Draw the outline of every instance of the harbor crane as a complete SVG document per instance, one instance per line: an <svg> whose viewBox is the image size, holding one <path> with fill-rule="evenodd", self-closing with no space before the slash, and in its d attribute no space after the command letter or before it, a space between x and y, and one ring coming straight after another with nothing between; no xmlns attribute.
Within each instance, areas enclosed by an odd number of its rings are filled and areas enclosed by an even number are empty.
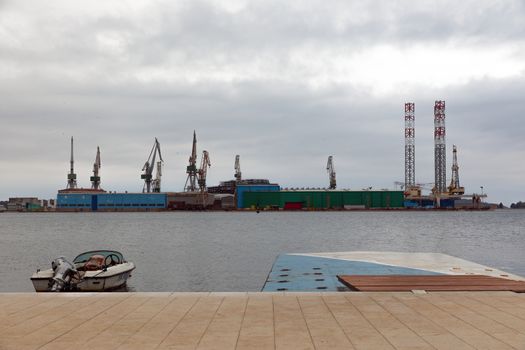
<svg viewBox="0 0 525 350"><path fill-rule="evenodd" d="M204 150L202 156L201 162L201 166L197 173L198 179L198 183L200 191L202 192L206 191L206 183L207 169L212 166L211 165L211 164L208 151Z"/></svg>
<svg viewBox="0 0 525 350"><path fill-rule="evenodd" d="M146 162L141 170L144 172L141 176L141 179L144 179L144 183L143 192L150 193L151 191L152 183L158 179L158 186L156 189L154 185L154 192L160 192L160 178L161 174L157 171L157 177L153 182L152 180L153 176L152 175L155 165L155 160L158 152L160 166L157 163L157 170L161 167L163 160L161 155L160 144L155 137L155 141L147 161Z"/></svg>
<svg viewBox="0 0 525 350"><path fill-rule="evenodd" d="M334 157L330 156L328 158L326 169L329 175L329 184L330 184L329 188L332 189L336 189L336 176L335 169L333 163L333 158Z"/></svg>
<svg viewBox="0 0 525 350"><path fill-rule="evenodd" d="M152 192L160 192L161 190L161 182L162 170L162 166L163 162L162 161L158 161L157 164L157 169L156 176L154 180L152 180Z"/></svg>
<svg viewBox="0 0 525 350"><path fill-rule="evenodd" d="M197 153L197 146L196 133L194 130L192 148L192 152L189 158L189 164L186 171L188 175L186 182L183 189L187 192L192 192L196 191L197 167L196 169Z"/></svg>
<svg viewBox="0 0 525 350"><path fill-rule="evenodd" d="M77 187L76 175L74 172L74 165L73 146L73 137L71 137L71 149L70 168L70 172L67 177L68 180L67 189L76 189Z"/></svg>
<svg viewBox="0 0 525 350"><path fill-rule="evenodd" d="M237 182L240 182L242 178L241 174L240 161L240 156L238 155L236 155L235 160L235 164L234 168L235 170L235 174L234 176Z"/></svg>
<svg viewBox="0 0 525 350"><path fill-rule="evenodd" d="M453 156L452 173L450 185L448 187L448 193L451 195L463 195L465 192L464 187L460 187L459 176L459 168L457 158L457 149L456 145L453 145Z"/></svg>
<svg viewBox="0 0 525 350"><path fill-rule="evenodd" d="M93 176L90 177L90 181L92 182L92 189L99 190L100 188L100 181L99 170L101 166L100 154L100 150L98 145L97 147L97 151L95 161L93 165Z"/></svg>

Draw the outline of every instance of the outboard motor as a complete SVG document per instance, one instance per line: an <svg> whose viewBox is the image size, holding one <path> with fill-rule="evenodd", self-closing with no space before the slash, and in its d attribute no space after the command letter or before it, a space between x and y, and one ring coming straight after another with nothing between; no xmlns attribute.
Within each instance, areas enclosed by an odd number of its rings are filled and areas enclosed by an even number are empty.
<svg viewBox="0 0 525 350"><path fill-rule="evenodd" d="M52 263L52 268L54 272L53 281L51 288L51 292L59 292L69 287L69 283L73 274L77 272L75 266L63 257L60 257L55 259Z"/></svg>

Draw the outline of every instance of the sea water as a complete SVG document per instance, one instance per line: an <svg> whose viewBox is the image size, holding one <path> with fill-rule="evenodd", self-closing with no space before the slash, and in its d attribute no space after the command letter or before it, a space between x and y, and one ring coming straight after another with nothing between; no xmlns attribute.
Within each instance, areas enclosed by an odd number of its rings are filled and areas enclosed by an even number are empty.
<svg viewBox="0 0 525 350"><path fill-rule="evenodd" d="M426 211L268 212L168 212L146 213L0 213L0 292L23 292L34 291L29 277L37 268L47 269L54 258L64 256L72 260L76 255L88 250L109 249L121 251L128 260L134 262L136 267L129 282L129 291L260 291L276 257L283 253L362 251L436 252L452 255L520 275L525 276L525 210L496 210L492 211Z"/></svg>

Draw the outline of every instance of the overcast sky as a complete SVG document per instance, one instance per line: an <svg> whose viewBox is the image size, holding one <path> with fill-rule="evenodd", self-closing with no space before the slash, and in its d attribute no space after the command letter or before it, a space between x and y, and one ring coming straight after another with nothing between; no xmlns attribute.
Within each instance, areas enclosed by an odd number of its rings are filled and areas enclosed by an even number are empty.
<svg viewBox="0 0 525 350"><path fill-rule="evenodd" d="M285 187L327 187L328 179L325 168L328 155L333 155L339 188L394 188L394 181L404 181L404 102L416 103L416 181L422 183L434 182L433 135L433 101L446 100L447 152L447 185L451 174L452 144L458 145L460 180L468 193L479 192L482 185L489 196L488 201L510 203L525 199L525 1L390 1L291 1L189 0L69 1L0 0L0 199L16 196L56 197L56 190L65 187L69 164L69 138L75 136L75 165L79 186L88 187L97 146L101 148L103 189L114 191L142 191L141 170L156 137L160 140L164 162L163 191L182 191L193 131L197 130L199 158L203 148L210 152L209 186L233 178L235 154L239 154L244 178L267 178Z"/></svg>

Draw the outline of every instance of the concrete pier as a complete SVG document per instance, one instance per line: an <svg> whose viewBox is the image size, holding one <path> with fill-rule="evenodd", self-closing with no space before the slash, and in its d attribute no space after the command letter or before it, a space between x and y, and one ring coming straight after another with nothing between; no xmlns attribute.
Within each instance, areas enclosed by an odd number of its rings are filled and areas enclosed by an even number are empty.
<svg viewBox="0 0 525 350"><path fill-rule="evenodd" d="M415 291L411 293L370 293L348 292L300 293L287 292L257 293L76 293L67 294L0 293L0 349L105 349L376 349L525 349L525 295L509 292L443 292L429 293Z"/></svg>

